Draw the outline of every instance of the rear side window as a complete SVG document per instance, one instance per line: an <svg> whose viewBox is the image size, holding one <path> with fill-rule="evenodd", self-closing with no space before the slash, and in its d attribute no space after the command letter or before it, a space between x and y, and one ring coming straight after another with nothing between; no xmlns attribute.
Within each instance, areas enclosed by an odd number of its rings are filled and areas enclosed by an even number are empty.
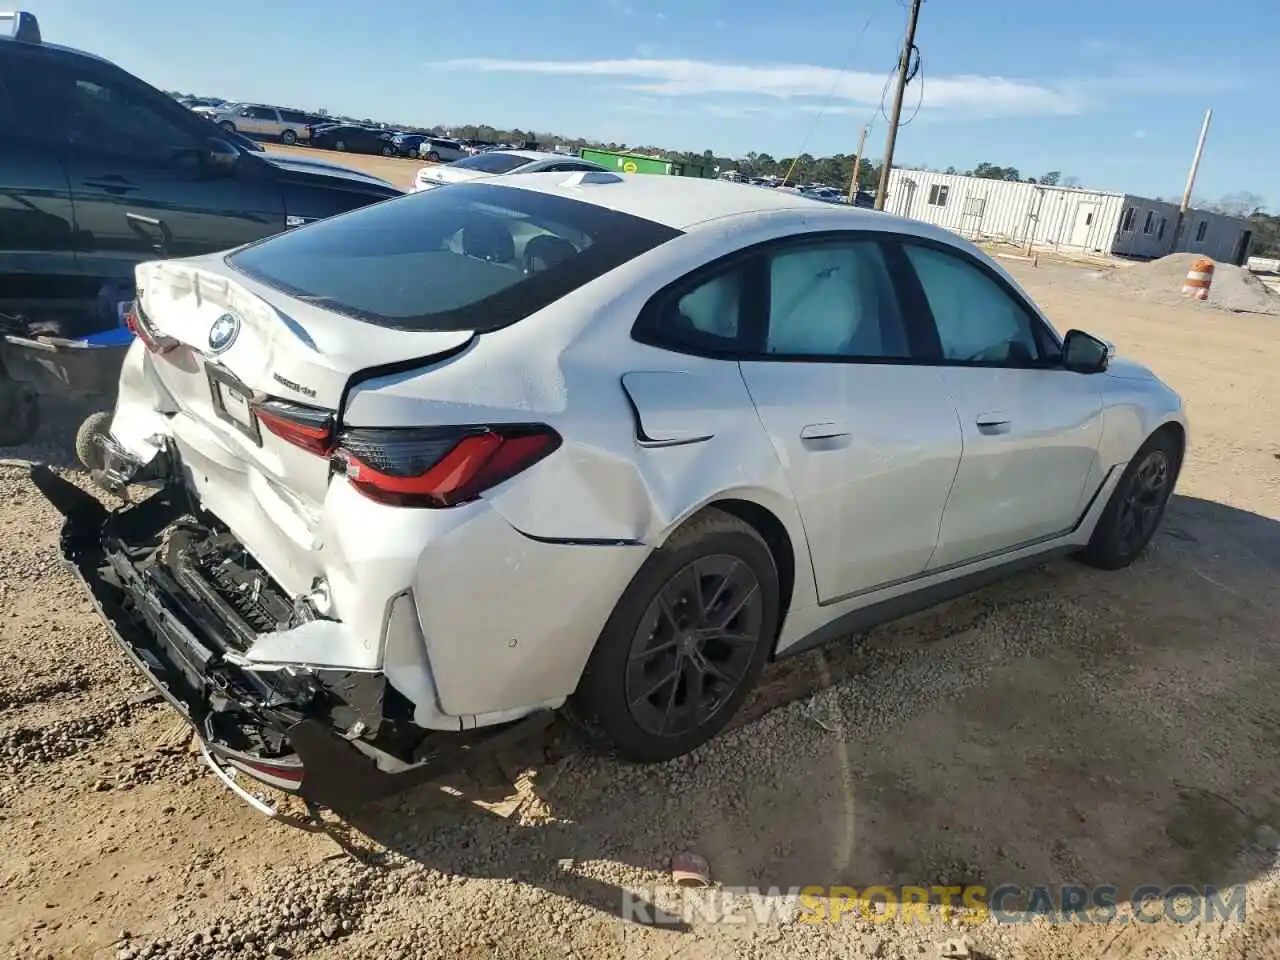
<svg viewBox="0 0 1280 960"><path fill-rule="evenodd" d="M505 153L494 152L475 155L458 161L453 166L494 175L499 175L508 173L531 162L528 158Z"/></svg>
<svg viewBox="0 0 1280 960"><path fill-rule="evenodd" d="M4 85L8 92L7 105L10 111L4 121L4 132L20 139L60 147L67 144L69 116L66 99L57 96L57 64L61 58L49 55L46 51L25 49L21 44L7 43L0 53L0 85ZM4 110L5 103L0 103L0 113Z"/></svg>
<svg viewBox="0 0 1280 960"><path fill-rule="evenodd" d="M236 270L298 298L379 326L410 330L493 330L508 326L677 235L680 231L651 221L566 198L495 185L466 183L414 194L365 208L266 239L227 256L227 263Z"/></svg>

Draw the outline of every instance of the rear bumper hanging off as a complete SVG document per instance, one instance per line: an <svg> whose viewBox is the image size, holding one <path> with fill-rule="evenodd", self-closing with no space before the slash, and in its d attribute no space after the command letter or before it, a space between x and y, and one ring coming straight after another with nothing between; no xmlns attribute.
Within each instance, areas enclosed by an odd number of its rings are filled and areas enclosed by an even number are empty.
<svg viewBox="0 0 1280 960"><path fill-rule="evenodd" d="M191 726L206 758L229 786L260 810L271 814L271 808L236 786L234 771L338 810L377 800L449 772L475 756L521 738L550 722L551 714L545 711L503 727L456 733L413 730L413 739L395 759L402 772L381 770L366 744L356 745L350 729L344 734L330 719L337 688L352 698L338 708L368 709L370 703L382 704L386 683L382 673L345 673L340 684L325 684L325 678L306 668L257 671L240 666L210 639L213 630L234 636L213 604L147 560L187 509L172 486L140 503L110 512L94 497L42 465L32 468L32 480L64 517L60 543L65 562L84 586L115 642L146 679Z"/></svg>

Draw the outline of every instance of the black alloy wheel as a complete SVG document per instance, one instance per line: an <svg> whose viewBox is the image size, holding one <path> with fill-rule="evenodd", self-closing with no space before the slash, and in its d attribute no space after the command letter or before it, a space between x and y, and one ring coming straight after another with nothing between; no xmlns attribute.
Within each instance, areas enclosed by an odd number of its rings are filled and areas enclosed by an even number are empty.
<svg viewBox="0 0 1280 960"><path fill-rule="evenodd" d="M627 668L626 691L628 709L638 726L646 732L659 737L681 736L706 724L724 706L750 670L755 649L763 635L763 595L758 580L748 565L730 555L700 557L682 568L662 586L645 611L633 636Z"/></svg>

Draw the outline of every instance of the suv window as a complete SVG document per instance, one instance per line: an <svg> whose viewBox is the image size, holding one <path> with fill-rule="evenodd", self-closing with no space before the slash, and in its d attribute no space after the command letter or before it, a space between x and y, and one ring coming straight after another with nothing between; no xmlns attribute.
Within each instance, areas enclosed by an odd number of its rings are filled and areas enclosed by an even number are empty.
<svg viewBox="0 0 1280 960"><path fill-rule="evenodd" d="M276 111L272 108L256 106L246 109L243 113L244 116L254 119L271 120L273 121L277 119Z"/></svg>
<svg viewBox="0 0 1280 960"><path fill-rule="evenodd" d="M197 121L185 108L115 67L87 57L40 51L15 58L16 67L23 69L22 94L17 98L19 128L40 130L41 139L70 144L98 154L168 159L178 152L195 149L199 139L192 129Z"/></svg>
<svg viewBox="0 0 1280 960"><path fill-rule="evenodd" d="M768 255L769 313L765 353L809 357L907 359L911 354L906 328L881 245L873 239L840 239L776 249Z"/></svg>
<svg viewBox="0 0 1280 960"><path fill-rule="evenodd" d="M303 123L307 122L307 116L299 111L285 110L279 110L279 116L282 121L290 123Z"/></svg>
<svg viewBox="0 0 1280 960"><path fill-rule="evenodd" d="M410 195L391 203L373 205L270 238L227 256L228 265L266 284L375 325L408 330L494 330L514 323L677 235L678 231L651 221L562 197L492 185L463 183Z"/></svg>
<svg viewBox="0 0 1280 960"><path fill-rule="evenodd" d="M909 243L903 245L921 285L937 329L943 357L946 361L1019 366L1035 365L1042 360L1042 354L1036 333L1037 323L1026 306L978 265L959 254Z"/></svg>

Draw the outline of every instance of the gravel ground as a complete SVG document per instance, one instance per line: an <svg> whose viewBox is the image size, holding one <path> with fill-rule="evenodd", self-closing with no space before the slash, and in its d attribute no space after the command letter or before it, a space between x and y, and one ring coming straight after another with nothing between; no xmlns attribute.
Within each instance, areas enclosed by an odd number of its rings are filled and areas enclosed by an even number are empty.
<svg viewBox="0 0 1280 960"><path fill-rule="evenodd" d="M1105 278L1130 297L1138 297L1160 303L1176 302L1182 298L1181 289L1190 268L1201 256L1191 253L1177 253L1144 263L1126 263L1106 273ZM1275 315L1280 316L1280 297L1247 269L1227 263L1216 263L1208 300L1194 304L1200 308Z"/></svg>
<svg viewBox="0 0 1280 960"><path fill-rule="evenodd" d="M959 601L771 669L737 727L686 759L641 769L586 750L562 727L485 766L359 812L311 812L287 798L277 821L257 815L209 776L166 708L139 698L141 687L56 559L57 519L17 466L0 466L0 847L0 956L209 960L273 957L527 958L938 957L943 942L964 936L970 958L1065 960L1084 957L1222 960L1279 956L1280 718L1273 695L1280 677L1274 610L1280 598L1280 450L1274 434L1280 399L1270 377L1280 365L1272 319L1121 299L1078 268L1007 263L1062 327L1080 326L1104 336L1169 379L1188 400L1194 444L1166 524L1149 553L1129 570L1110 574L1058 562ZM933 910L930 925L848 916L840 924L712 923L700 914L663 929L619 919L625 891L671 906L667 860L682 849L701 853L722 886L932 884L1248 885L1248 923L971 925ZM55 414L41 444L5 454L70 466L66 442L81 411Z"/></svg>

